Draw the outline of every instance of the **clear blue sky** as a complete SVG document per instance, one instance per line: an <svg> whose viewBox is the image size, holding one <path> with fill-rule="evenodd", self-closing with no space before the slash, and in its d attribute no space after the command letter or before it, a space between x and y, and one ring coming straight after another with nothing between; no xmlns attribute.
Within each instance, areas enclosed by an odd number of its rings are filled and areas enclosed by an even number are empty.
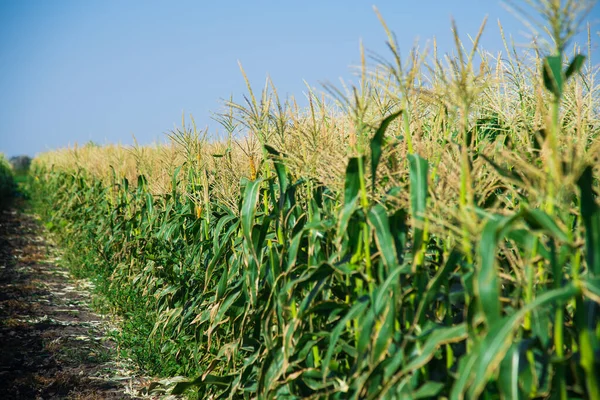
<svg viewBox="0 0 600 400"><path fill-rule="evenodd" d="M526 28L496 0L319 0L225 0L221 1L153 0L0 0L0 151L10 156L22 154L34 155L39 152L92 140L99 143L132 143L132 134L143 144L163 139L165 133L181 121L182 112L193 115L199 127L217 125L210 120L210 112L222 110L222 100L232 95L238 99L247 91L236 60L241 60L254 87L261 88L267 75L271 76L281 95L292 94L299 98L305 90L303 80L317 87L322 82L338 82L340 77L351 78L350 66L359 63L359 39L367 49L386 55L385 35L372 9L375 3L396 35L405 55L418 36L422 43L436 35L442 52L453 50L449 18L455 17L461 35L475 35L484 16L490 16L483 38L483 47L494 52L502 49L496 21L498 17L517 43L526 43ZM596 6L590 18L595 19L600 15Z"/></svg>

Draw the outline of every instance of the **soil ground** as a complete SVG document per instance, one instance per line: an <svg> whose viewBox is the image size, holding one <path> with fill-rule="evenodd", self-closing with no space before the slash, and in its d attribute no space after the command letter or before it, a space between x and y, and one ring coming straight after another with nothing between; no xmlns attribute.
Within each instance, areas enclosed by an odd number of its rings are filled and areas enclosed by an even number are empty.
<svg viewBox="0 0 600 400"><path fill-rule="evenodd" d="M89 283L73 280L65 268L58 265L59 253L43 236L43 230L34 217L13 207L0 212L0 399L130 399L143 398L136 395L144 383L144 379L133 374L129 364L117 361L116 344L108 338L107 333L111 326L105 318L91 311L89 304L91 300Z"/></svg>

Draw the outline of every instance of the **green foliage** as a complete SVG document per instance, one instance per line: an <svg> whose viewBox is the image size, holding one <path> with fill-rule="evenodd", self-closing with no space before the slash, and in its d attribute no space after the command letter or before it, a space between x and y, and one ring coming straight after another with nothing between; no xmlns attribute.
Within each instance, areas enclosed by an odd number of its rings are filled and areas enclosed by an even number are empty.
<svg viewBox="0 0 600 400"><path fill-rule="evenodd" d="M14 180L14 176L10 165L7 159L0 152L0 207L4 207L13 195L16 188Z"/></svg>
<svg viewBox="0 0 600 400"><path fill-rule="evenodd" d="M175 385L174 394L194 388L199 397L214 395L251 397L412 398L447 396L455 398L502 395L528 397L536 390L550 390L547 381L555 366L552 343L547 340L554 322L545 316L577 298L590 307L600 291L591 271L583 284L576 281L539 287L532 302L519 307L520 283L501 278L512 271L498 254L498 245L512 243L514 252L530 252L529 237L511 234L525 226L533 236L549 239L553 244L540 254L552 262L555 248L560 248L562 266L551 274L569 270L569 253L580 251L569 235L564 232L545 212L528 208L511 216L489 216L478 247L474 283L469 276L470 265L460 251L446 250L440 239L422 234L427 200L428 161L418 156L410 156L411 211L399 210L405 215L413 215L412 242L401 239L405 233L397 212L369 200L359 207L362 189L361 158L349 159L343 203L321 194L329 190L316 182L293 182L277 152L269 148L277 175L244 182L239 211L217 203L211 205L212 214L195 215L193 204L178 193L176 185L166 196L150 196L144 176L133 189L125 179L107 186L81 172L73 174L35 169L34 190L49 226L56 229L77 265L77 273L92 277L125 320L120 340L131 356L155 373L198 377ZM595 265L596 217L598 207L592 196L590 168L580 178L582 215L586 215L589 266ZM581 381L580 368L562 369L571 385ZM596 338L595 322L585 313L581 327ZM571 326L565 343L578 343L580 328ZM524 330L523 321L530 313L535 321L534 330ZM412 267L422 246L427 250L417 270ZM304 199L293 194L293 188L307 194ZM511 302L500 301L503 296L515 296ZM591 347L597 351L597 339L590 339ZM578 363L576 357L560 363Z"/></svg>
<svg viewBox="0 0 600 400"><path fill-rule="evenodd" d="M583 57L577 54L563 73L562 55L544 58L541 80L553 96L545 147L551 150L540 160L536 152L523 152L524 163L510 166L489 148L509 146L508 135L519 138L498 114L478 119L470 128L469 109L475 102L475 90L462 92L459 132L446 129L447 119L438 123L444 146L459 145L457 179L456 214L447 217L434 229L431 208L438 195L440 162L426 158L415 135L405 158L385 165L399 138L391 132L402 113L404 126L409 126L409 111L386 106L375 124L365 124L366 97L355 88L354 126L359 143L347 159L340 187L335 188L309 174L300 176L289 168L292 156L271 143L264 127L273 120L265 93L258 103L252 94L244 114L260 140L263 163L240 181L236 205L221 201L217 194L219 182L202 178L218 172L199 168L191 156L173 172L169 190L153 195L146 177L140 175L135 186L124 178L105 182L82 169L75 172L35 164L30 184L46 224L56 232L71 258L74 272L93 278L113 309L124 317L121 345L146 368L164 376L183 375L184 379L163 381L174 394L193 391L197 398L470 399L568 398L597 398L600 343L600 219L597 170L587 161L572 165L567 177L576 183L561 185L555 167L564 163L558 105L569 83L583 67ZM473 179L476 162L486 166L479 174L497 174L493 185L501 202L475 202ZM465 85L470 65L456 65L456 71ZM197 193L205 200L201 209L194 200ZM527 197L542 192L541 201ZM460 143L449 139L462 135Z"/></svg>

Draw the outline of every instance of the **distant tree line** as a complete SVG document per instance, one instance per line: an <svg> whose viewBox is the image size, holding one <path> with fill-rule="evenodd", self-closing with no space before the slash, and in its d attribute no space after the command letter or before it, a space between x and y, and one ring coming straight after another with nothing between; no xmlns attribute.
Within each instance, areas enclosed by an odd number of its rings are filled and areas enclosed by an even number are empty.
<svg viewBox="0 0 600 400"><path fill-rule="evenodd" d="M9 159L9 161L15 173L19 175L27 173L30 167L32 159L26 155L22 155L18 156L14 156Z"/></svg>

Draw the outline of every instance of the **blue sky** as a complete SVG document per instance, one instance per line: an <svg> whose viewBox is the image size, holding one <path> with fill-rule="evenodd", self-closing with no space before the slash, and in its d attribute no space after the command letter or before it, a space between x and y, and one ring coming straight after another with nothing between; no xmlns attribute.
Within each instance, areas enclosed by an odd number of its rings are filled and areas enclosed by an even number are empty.
<svg viewBox="0 0 600 400"><path fill-rule="evenodd" d="M462 36L475 35L484 16L490 17L482 40L483 48L494 52L502 49L496 20L501 20L506 31L520 44L527 43L526 28L496 0L371 0L367 1L351 0L254 0L193 1L185 0L0 0L0 151L10 156L36 153L92 140L98 143L133 143L132 134L143 144L165 139L163 134L181 122L182 112L194 115L197 125L215 127L209 113L222 110L222 100L232 95L238 99L247 91L236 61L241 61L254 87L261 88L267 75L271 76L281 95L292 94L300 99L305 89L303 79L312 85L351 78L351 66L359 63L359 40L369 49L386 56L385 35L371 6L376 5L398 38L404 55L418 37L422 44L436 35L441 52L453 51L449 18L454 17ZM600 16L598 4L589 18L596 19ZM592 60L598 61L599 48Z"/></svg>

